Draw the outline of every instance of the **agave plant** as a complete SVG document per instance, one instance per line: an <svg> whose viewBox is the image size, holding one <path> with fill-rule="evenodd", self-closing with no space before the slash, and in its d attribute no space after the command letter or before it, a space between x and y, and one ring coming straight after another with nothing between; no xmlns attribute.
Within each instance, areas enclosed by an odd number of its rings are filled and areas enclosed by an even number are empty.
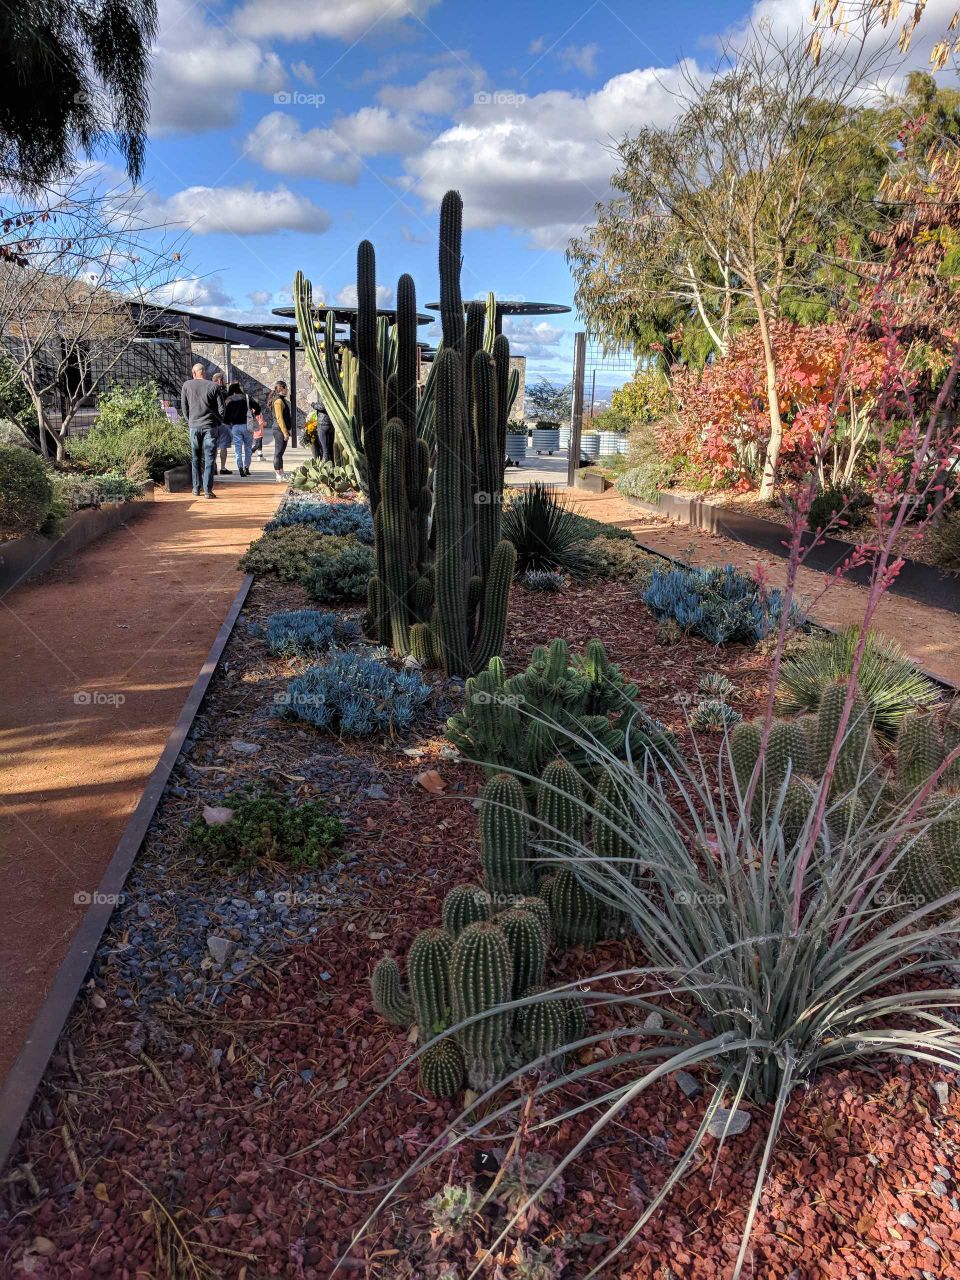
<svg viewBox="0 0 960 1280"><path fill-rule="evenodd" d="M905 714L914 708L934 706L940 699L939 691L897 643L874 632L869 632L857 678L858 686L873 714L875 732L888 739L894 736ZM860 637L860 627L850 626L835 634L815 634L798 650L783 661L777 690L781 708L786 713L815 712L818 708L822 692L834 681L849 678Z"/></svg>
<svg viewBox="0 0 960 1280"><path fill-rule="evenodd" d="M570 1055L591 1047L586 1064L568 1069L562 1079L540 1079L534 1088L542 1104L557 1090L577 1083L576 1099L539 1123L557 1127L589 1108L597 1117L537 1188L533 1188L489 1249L492 1255L526 1211L638 1096L681 1068L711 1070L705 1114L684 1151L630 1229L584 1279L597 1275L630 1243L698 1160L709 1131L722 1121L722 1145L733 1112L744 1102L764 1108L770 1117L732 1280L742 1275L752 1228L791 1094L824 1070L883 1055L903 1055L956 1070L960 1065L960 990L931 984L960 940L960 916L945 913L960 891L928 904L903 892L904 862L923 847L927 829L911 808L892 817L862 802L865 778L855 779L862 811L845 823L827 822L836 800L822 819L813 803L799 823L790 810L790 775L773 797L754 797L737 783L727 738L714 761L699 755L690 766L662 758L656 770L611 756L594 740L575 734L575 748L592 754L605 781L602 803L589 796L581 802L594 828L603 823L619 855L601 858L573 839L552 847L552 857L569 864L593 894L630 921L649 963L589 978L589 1004L614 1013L606 1027L572 1040L559 1051ZM451 1141L469 1140L527 1104L523 1090L501 1090L534 1066L525 1062L481 1096L424 1150L374 1212L423 1167L449 1150ZM490 1016L556 996L557 990L523 997L490 1012ZM661 1017L655 1032L646 1021L654 1009Z"/></svg>
<svg viewBox="0 0 960 1280"><path fill-rule="evenodd" d="M576 577L585 575L593 567L593 559L584 544L583 528L577 512L565 503L554 487L537 482L529 486L504 509L501 528L502 536L513 544L516 550L515 576L521 578L530 571L558 571Z"/></svg>

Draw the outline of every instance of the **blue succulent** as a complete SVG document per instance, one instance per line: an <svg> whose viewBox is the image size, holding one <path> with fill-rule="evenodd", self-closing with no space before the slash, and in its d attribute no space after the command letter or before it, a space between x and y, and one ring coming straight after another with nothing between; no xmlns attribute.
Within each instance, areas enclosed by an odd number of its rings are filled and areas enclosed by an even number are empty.
<svg viewBox="0 0 960 1280"><path fill-rule="evenodd" d="M279 510L266 526L267 531L294 525L308 525L321 533L342 536L354 535L361 542L373 545L373 525L369 506L364 503L329 503L308 495L298 495L287 499Z"/></svg>
<svg viewBox="0 0 960 1280"><path fill-rule="evenodd" d="M653 571L642 597L658 619L673 619L684 631L697 633L716 645L737 642L757 644L779 625L783 604L782 591L762 589L753 579L729 565L705 569L675 567ZM799 611L793 610L792 622L800 622Z"/></svg>
<svg viewBox="0 0 960 1280"><path fill-rule="evenodd" d="M327 663L313 666L291 681L280 705L280 715L300 719L321 728L361 737L379 732L408 728L413 722L417 713L430 696L430 687L415 673L399 672L383 663L354 652L333 650Z"/></svg>
<svg viewBox="0 0 960 1280"><path fill-rule="evenodd" d="M343 617L333 612L314 610L293 610L270 615L266 623L266 644L272 654L279 656L300 656L311 655L337 645L348 645L360 638L362 628L354 621Z"/></svg>

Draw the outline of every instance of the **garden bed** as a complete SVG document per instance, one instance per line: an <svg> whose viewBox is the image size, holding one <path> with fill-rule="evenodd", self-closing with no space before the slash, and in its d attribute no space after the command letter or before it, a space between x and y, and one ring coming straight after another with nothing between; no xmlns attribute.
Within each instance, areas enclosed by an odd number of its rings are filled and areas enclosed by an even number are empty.
<svg viewBox="0 0 960 1280"><path fill-rule="evenodd" d="M425 1098L409 1068L337 1139L324 1136L413 1050L405 1031L387 1026L370 1008L368 976L385 949L402 955L418 929L435 924L447 889L479 875L475 801L480 771L456 759L443 732L445 716L461 701L461 684L431 675L432 696L417 727L398 737L343 740L275 715L279 698L303 660L271 657L261 631L268 614L310 604L302 588L259 579L251 590L95 962L25 1126L6 1181L3 1244L6 1273L58 1277L170 1274L228 1277L294 1276L322 1280L378 1198L370 1189L391 1182L456 1113L456 1106ZM960 1265L960 1207L956 1198L958 1093L932 1090L945 1074L903 1064L890 1071L825 1073L810 1093L795 1093L754 1238L754 1274L775 1277L934 1276ZM579 1280L631 1223L695 1128L705 1106L668 1079L621 1115L620 1124L565 1173L561 1190L529 1217L520 1253L506 1252L502 1275ZM524 666L534 646L562 634L575 650L600 635L650 711L685 737L684 707L706 673L723 672L736 681L738 710L752 715L763 690L767 660L756 650L714 647L699 639L658 646L655 622L630 586L606 582L548 595L513 589L504 659L509 671ZM722 1277L735 1255L763 1127L758 1114L748 1131L726 1143L712 1189L710 1159L694 1172L608 1274L626 1277ZM324 802L346 825L344 845L326 866L294 872L272 863L240 876L200 864L184 837L190 820L246 783L271 783L285 796ZM485 1186L480 1153L502 1158L515 1133L504 1125L486 1142L469 1143L411 1184L353 1253L343 1273L385 1278L466 1276L508 1188L454 1238L437 1235L427 1200L447 1182ZM550 972L559 981L634 962L635 941L625 940L553 955ZM573 1131L542 1129L525 1144L549 1162L563 1153ZM230 944L223 966L210 956L211 934Z"/></svg>
<svg viewBox="0 0 960 1280"><path fill-rule="evenodd" d="M49 570L106 533L139 516L154 497L152 481L146 481L141 497L79 510L64 519L62 532L55 538L28 536L0 543L0 594L4 594L32 576Z"/></svg>

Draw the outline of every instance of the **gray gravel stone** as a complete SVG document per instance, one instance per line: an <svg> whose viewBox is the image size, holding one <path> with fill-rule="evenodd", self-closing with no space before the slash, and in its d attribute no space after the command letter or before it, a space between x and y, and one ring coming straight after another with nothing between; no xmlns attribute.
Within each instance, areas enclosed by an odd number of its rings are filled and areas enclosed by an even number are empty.
<svg viewBox="0 0 960 1280"><path fill-rule="evenodd" d="M947 1083L943 1081L938 1081L933 1083L932 1088L942 1109L946 1109L949 1102L949 1087Z"/></svg>
<svg viewBox="0 0 960 1280"><path fill-rule="evenodd" d="M208 934L206 942L207 949L215 962L222 967L226 964L231 954L235 949L236 943L220 935L214 934Z"/></svg>
<svg viewBox="0 0 960 1280"><path fill-rule="evenodd" d="M731 1113L728 1109L719 1108L708 1126L708 1132L714 1137L720 1139L723 1135L726 1128L726 1136L731 1137L745 1132L751 1124L751 1115L745 1111L737 1110Z"/></svg>
<svg viewBox="0 0 960 1280"><path fill-rule="evenodd" d="M702 1092L702 1088L698 1081L688 1072L681 1070L676 1072L674 1078L678 1086L685 1095L689 1098L695 1098Z"/></svg>
<svg viewBox="0 0 960 1280"><path fill-rule="evenodd" d="M654 1011L649 1013L644 1023L644 1029L649 1031L662 1030L664 1025L664 1019L661 1013Z"/></svg>
<svg viewBox="0 0 960 1280"><path fill-rule="evenodd" d="M260 745L247 742L237 739L231 740L231 746L234 751L240 754L247 755L252 755L258 753L261 749Z"/></svg>

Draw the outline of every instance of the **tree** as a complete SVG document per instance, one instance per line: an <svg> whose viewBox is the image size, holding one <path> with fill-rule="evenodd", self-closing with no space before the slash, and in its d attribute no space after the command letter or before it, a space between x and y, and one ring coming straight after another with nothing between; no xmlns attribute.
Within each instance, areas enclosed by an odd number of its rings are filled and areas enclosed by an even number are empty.
<svg viewBox="0 0 960 1280"><path fill-rule="evenodd" d="M526 398L532 416L539 421L564 423L570 420L572 401L572 383L565 386L554 384L546 379L542 379L526 389Z"/></svg>
<svg viewBox="0 0 960 1280"><path fill-rule="evenodd" d="M68 430L84 400L109 386L134 342L142 336L144 312L155 329L164 312L163 299L182 269L180 248L165 241L162 229L147 224L140 199L120 191L91 187L75 177L62 192L42 199L33 207L5 220L0 228L0 333L12 367L3 374L8 387L13 373L28 394L36 415L34 443L45 456L63 457ZM23 415L17 416L11 398L0 389L0 411L31 434Z"/></svg>
<svg viewBox="0 0 960 1280"><path fill-rule="evenodd" d="M136 182L142 174L149 107L148 87L151 49L158 29L156 0L21 0L0 6L0 180L21 190L38 190L69 173L77 150L90 154L113 139L124 156L129 177Z"/></svg>
<svg viewBox="0 0 960 1280"><path fill-rule="evenodd" d="M597 223L567 251L577 284L577 304L590 329L617 343L659 323L683 328L683 348L708 346L722 356L737 328L755 323L764 350L767 409L770 424L761 484L762 496L772 497L783 430L776 393L777 375L771 327L798 308L836 292L831 272L855 280L845 265L854 236L865 245L873 212L863 201L861 174L842 165L856 113L852 103L865 81L881 69L887 49L867 55L861 43L836 43L814 63L802 35L779 40L769 28L758 28L743 48L728 53L733 67L708 80L691 75L678 98L678 118L670 126L645 129L618 147L622 168L613 181L623 195L597 209ZM863 142L880 181L883 157L866 137Z"/></svg>

